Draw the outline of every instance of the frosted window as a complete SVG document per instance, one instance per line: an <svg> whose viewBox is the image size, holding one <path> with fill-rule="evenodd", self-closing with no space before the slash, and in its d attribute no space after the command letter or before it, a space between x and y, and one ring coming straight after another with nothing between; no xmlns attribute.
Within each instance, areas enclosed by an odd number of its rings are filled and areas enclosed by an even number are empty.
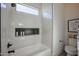
<svg viewBox="0 0 79 59"><path fill-rule="evenodd" d="M29 6L25 6L18 4L16 4L16 11L22 12L34 15L39 15L39 13L37 9L35 8L33 8Z"/></svg>
<svg viewBox="0 0 79 59"><path fill-rule="evenodd" d="M1 8L6 8L6 4L2 3L1 4Z"/></svg>

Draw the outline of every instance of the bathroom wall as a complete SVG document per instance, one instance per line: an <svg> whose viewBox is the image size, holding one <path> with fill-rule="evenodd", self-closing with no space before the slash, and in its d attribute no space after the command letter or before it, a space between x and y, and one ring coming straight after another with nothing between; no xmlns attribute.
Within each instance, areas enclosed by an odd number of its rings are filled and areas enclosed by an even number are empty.
<svg viewBox="0 0 79 59"><path fill-rule="evenodd" d="M39 6L40 4L37 4L36 5L39 5L37 6L38 7L34 6L35 4L32 4L34 5L30 4L29 3L30 6L35 8L39 11L39 15L33 15L26 13L19 12L17 11L16 13L16 8L15 7L11 7L10 3L9 5L8 3L6 8L4 5L4 8L1 9L1 44L2 44L1 48L1 52L6 54L8 50L7 47L8 42L12 44L13 44L12 47L12 49L17 49L23 47L25 47L26 44L26 46L30 45L37 44L41 43L41 23L40 10L39 8L41 7ZM40 32L40 34L38 35L31 35L33 36L29 35L31 36L16 37L15 36L15 28L20 28L18 27L23 28L39 28Z"/></svg>
<svg viewBox="0 0 79 59"><path fill-rule="evenodd" d="M79 18L79 4L77 3L68 3L66 4L65 5L65 44L68 44L68 39L67 41L68 37L68 20L75 19L75 18Z"/></svg>
<svg viewBox="0 0 79 59"><path fill-rule="evenodd" d="M63 45L64 47L65 34L65 26L64 22L65 24L64 11L64 4L58 3L54 3L53 6L53 55L55 55L55 56L59 55L63 52L64 48Z"/></svg>
<svg viewBox="0 0 79 59"><path fill-rule="evenodd" d="M26 3L28 4L22 4L26 6L28 5L28 7L31 6L31 7L37 9L35 10L39 11L39 15L34 15L26 13L20 12L21 11L16 11L16 7L11 7L11 5L9 4L4 4L8 6L6 8L2 8L1 11L1 16L2 14L1 19L1 45L2 43L1 49L2 51L0 52L4 53L8 53L6 52L10 49L7 49L7 44L9 43L13 44L11 48L12 49L17 49L27 46L36 44L40 44L40 43L44 44L49 47L51 47L51 44L52 40L51 40L53 35L52 34L52 4L30 4ZM40 32L40 34L38 35L27 36L19 37L15 37L15 28L20 28L18 27L23 28L39 28Z"/></svg>
<svg viewBox="0 0 79 59"><path fill-rule="evenodd" d="M11 17L9 16L10 12L8 12L9 10L10 9L6 6L9 4L2 4L1 7L1 53L5 53L6 55L7 51L7 43L10 36L9 33L10 35L9 25L9 21L8 16Z"/></svg>
<svg viewBox="0 0 79 59"><path fill-rule="evenodd" d="M54 6L50 3L51 4L47 3L44 3L46 4L42 4L42 43L47 46L51 48L51 47L53 40L52 41L53 37L52 39L53 35L52 32L53 34L53 18L52 20L53 13L52 15L53 11L52 9L54 9L52 7Z"/></svg>
<svg viewBox="0 0 79 59"><path fill-rule="evenodd" d="M12 8L12 12L13 16L12 14L13 18L12 17L13 20L11 22L11 27L12 33L11 31L12 35L11 33L12 37L11 41L12 39L11 43L12 42L14 46L13 48L15 49L22 48L28 46L30 46L36 44L40 44L41 43L41 22L40 11L39 7L36 7L30 4L25 4L24 4L26 7L29 7L29 5L32 6L29 8L34 8L40 13L37 15L35 15L22 12L16 10L17 6L16 8L14 7ZM40 32L38 35L31 35L20 37L15 37L14 33L15 35L15 28L39 28L39 32ZM23 25L18 25L21 24ZM36 5L38 5L37 3ZM21 7L20 6L20 8L21 8ZM28 12L29 12L29 11L28 10ZM28 5L28 6L27 6L27 5Z"/></svg>

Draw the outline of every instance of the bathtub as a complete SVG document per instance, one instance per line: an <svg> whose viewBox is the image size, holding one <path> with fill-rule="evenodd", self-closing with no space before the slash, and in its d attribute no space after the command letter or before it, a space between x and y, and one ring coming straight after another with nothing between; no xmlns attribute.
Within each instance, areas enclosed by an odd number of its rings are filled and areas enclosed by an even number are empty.
<svg viewBox="0 0 79 59"><path fill-rule="evenodd" d="M18 49L15 50L15 53L9 54L7 55L10 56L50 56L51 54L51 49L42 44L37 44L30 46Z"/></svg>

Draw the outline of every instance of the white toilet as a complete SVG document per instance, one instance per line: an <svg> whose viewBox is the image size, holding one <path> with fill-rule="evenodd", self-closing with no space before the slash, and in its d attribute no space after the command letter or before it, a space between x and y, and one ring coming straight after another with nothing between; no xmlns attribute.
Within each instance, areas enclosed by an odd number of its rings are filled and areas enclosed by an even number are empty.
<svg viewBox="0 0 79 59"><path fill-rule="evenodd" d="M67 56L73 56L77 55L77 46L76 48L77 44L76 43L76 39L70 38L69 40L69 44L65 46L65 51L67 54Z"/></svg>

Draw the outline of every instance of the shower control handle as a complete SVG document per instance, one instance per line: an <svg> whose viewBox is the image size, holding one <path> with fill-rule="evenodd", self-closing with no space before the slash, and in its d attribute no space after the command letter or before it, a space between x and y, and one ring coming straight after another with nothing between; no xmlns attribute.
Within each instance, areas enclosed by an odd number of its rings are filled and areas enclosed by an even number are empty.
<svg viewBox="0 0 79 59"><path fill-rule="evenodd" d="M7 44L7 48L11 47L13 44L9 43Z"/></svg>

